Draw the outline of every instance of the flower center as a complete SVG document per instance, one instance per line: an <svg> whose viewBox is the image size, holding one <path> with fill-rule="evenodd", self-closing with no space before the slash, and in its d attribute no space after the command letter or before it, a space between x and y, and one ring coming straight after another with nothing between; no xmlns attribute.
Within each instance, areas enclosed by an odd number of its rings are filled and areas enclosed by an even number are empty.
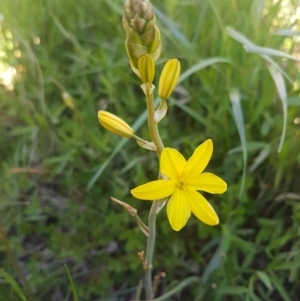
<svg viewBox="0 0 300 301"><path fill-rule="evenodd" d="M178 188L182 189L184 188L184 184L187 173L188 172L183 172L178 181L177 186Z"/></svg>

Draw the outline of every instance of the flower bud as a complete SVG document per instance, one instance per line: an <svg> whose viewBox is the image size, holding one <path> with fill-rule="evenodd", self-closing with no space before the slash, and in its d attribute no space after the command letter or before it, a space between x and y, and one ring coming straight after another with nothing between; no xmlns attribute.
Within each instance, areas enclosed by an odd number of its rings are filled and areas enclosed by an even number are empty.
<svg viewBox="0 0 300 301"><path fill-rule="evenodd" d="M73 100L73 99L70 95L70 94L64 91L62 94L62 97L65 105L72 110L75 110L75 106Z"/></svg>
<svg viewBox="0 0 300 301"><path fill-rule="evenodd" d="M139 58L138 64L138 68L140 76L141 79L144 84L152 84L154 78L155 72L155 63L153 57L147 54L145 54Z"/></svg>
<svg viewBox="0 0 300 301"><path fill-rule="evenodd" d="M158 94L160 98L165 99L165 100L169 98L176 85L177 82L180 74L180 68L181 68L179 60L175 59L170 59L172 60L167 61L163 69L160 77L159 84Z"/></svg>
<svg viewBox="0 0 300 301"><path fill-rule="evenodd" d="M101 111L98 111L98 118L101 125L107 130L117 135L124 137L129 138L133 137L134 133L133 129L124 121L122 119L115 115L103 110L99 110Z"/></svg>

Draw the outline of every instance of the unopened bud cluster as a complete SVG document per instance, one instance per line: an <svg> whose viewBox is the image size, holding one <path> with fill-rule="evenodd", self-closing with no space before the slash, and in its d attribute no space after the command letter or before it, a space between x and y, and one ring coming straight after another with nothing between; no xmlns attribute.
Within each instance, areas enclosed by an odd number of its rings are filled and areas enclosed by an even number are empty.
<svg viewBox="0 0 300 301"><path fill-rule="evenodd" d="M157 60L160 55L161 51L161 46L160 31L155 24L155 17L152 5L150 3L148 0L127 0L124 6L123 27L126 33L127 37L125 44L127 53L129 57L131 66L134 72L139 75L138 68L138 62L140 57L147 53L153 57L154 61Z"/></svg>
<svg viewBox="0 0 300 301"><path fill-rule="evenodd" d="M143 83L142 88L146 96L152 94L154 87L152 83L154 79L155 71L155 63L161 52L161 45L160 32L158 28L155 24L155 17L153 8L149 0L126 0L124 7L123 26L127 36L125 43L126 50L129 57L130 65L133 70L141 79ZM178 80L180 72L180 62L176 59L172 59L167 62L160 77L159 86L159 97L165 100L169 98Z"/></svg>

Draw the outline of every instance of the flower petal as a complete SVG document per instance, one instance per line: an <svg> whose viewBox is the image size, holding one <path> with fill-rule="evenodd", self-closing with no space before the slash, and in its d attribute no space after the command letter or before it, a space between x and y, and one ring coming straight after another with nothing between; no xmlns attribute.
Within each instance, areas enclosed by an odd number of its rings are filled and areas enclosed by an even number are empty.
<svg viewBox="0 0 300 301"><path fill-rule="evenodd" d="M227 185L225 181L224 181L219 177L212 173L203 173L191 179L189 177L185 182L186 187L191 190L199 190L208 192L214 194L220 194L224 193L227 189Z"/></svg>
<svg viewBox="0 0 300 301"><path fill-rule="evenodd" d="M131 193L135 198L143 200L157 200L162 199L171 195L176 187L174 182L170 180L156 180L137 187L131 190Z"/></svg>
<svg viewBox="0 0 300 301"><path fill-rule="evenodd" d="M170 223L173 229L173 230L178 231L182 229L184 227L188 220L191 214L191 209L186 197L185 190L181 189L175 189L174 193L173 194L169 200L167 204L167 215Z"/></svg>
<svg viewBox="0 0 300 301"><path fill-rule="evenodd" d="M160 171L171 179L175 181L177 181L181 175L186 164L186 160L185 159L181 153L175 149L171 148L164 148L161 154L160 161Z"/></svg>
<svg viewBox="0 0 300 301"><path fill-rule="evenodd" d="M213 144L211 139L207 139L206 141L197 147L193 154L187 162L187 163L184 170L185 171L187 176L186 179L192 178L199 175L206 167L212 155L213 149Z"/></svg>
<svg viewBox="0 0 300 301"><path fill-rule="evenodd" d="M199 193L193 190L186 189L186 194L192 211L195 216L204 223L208 225L216 225L219 223L219 219L216 213L212 207L206 199Z"/></svg>

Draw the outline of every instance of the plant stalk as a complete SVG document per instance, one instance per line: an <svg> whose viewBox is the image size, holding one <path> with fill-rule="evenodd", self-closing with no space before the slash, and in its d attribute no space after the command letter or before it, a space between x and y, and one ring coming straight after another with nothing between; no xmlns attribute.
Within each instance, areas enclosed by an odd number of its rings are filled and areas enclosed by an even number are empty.
<svg viewBox="0 0 300 301"><path fill-rule="evenodd" d="M152 263L155 243L156 235L156 221L157 209L160 203L159 201L153 201L149 214L148 219L149 235L147 239L147 245L145 257L145 282L146 296L146 300L150 300L154 297L152 291ZM153 93L149 94L151 95L146 95L147 104L148 120L148 126L151 137L153 141L157 148L157 152L159 159L161 153L164 148L163 143L159 134L157 124L154 119L155 111L154 104L154 100Z"/></svg>
<svg viewBox="0 0 300 301"><path fill-rule="evenodd" d="M154 104L154 100L153 93L149 94L151 95L146 95L147 104L148 124L149 131L152 139L157 148L157 153L159 157L161 153L164 148L164 146L159 133L157 124L155 120L154 119L155 111Z"/></svg>

